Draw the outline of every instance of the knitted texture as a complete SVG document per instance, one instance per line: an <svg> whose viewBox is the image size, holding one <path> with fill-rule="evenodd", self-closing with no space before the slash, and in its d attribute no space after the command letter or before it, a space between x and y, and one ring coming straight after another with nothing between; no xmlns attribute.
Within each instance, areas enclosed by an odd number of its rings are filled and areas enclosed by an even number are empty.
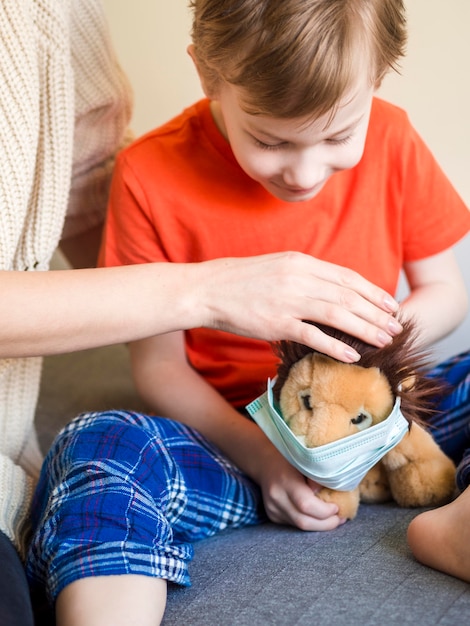
<svg viewBox="0 0 470 626"><path fill-rule="evenodd" d="M112 52L102 8L98 0L0 0L0 152L0 270L19 271L47 270L61 235L70 197L70 221L67 225L67 234L72 235L100 222L104 215L110 175L116 150L123 144L131 106L129 88ZM8 535L22 553L21 539L32 486L38 472L40 458L34 427L34 416L40 381L41 359L37 358L4 359L0 361L0 529Z"/></svg>

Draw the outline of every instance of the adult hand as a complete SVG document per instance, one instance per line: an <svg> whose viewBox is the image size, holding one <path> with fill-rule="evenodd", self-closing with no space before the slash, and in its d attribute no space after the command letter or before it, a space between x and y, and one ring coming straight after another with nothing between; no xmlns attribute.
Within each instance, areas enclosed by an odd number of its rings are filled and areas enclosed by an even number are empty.
<svg viewBox="0 0 470 626"><path fill-rule="evenodd" d="M0 283L4 297L0 304L0 357L11 357L53 354L136 340L174 331L204 326L270 341L283 339L297 341L345 362L355 362L361 357L345 344L326 335L305 320L321 323L349 333L373 345L384 346L402 329L393 316L399 306L391 296L351 270L321 261L300 253L284 252L248 258L228 258L190 264L156 263L98 269L64 270L49 272L0 272Z"/></svg>
<svg viewBox="0 0 470 626"><path fill-rule="evenodd" d="M403 329L394 316L398 308L398 304L391 295L374 285L352 270L316 259L308 255L295 252L284 252L254 257L219 259L194 265L199 300L198 305L202 303L204 319L201 325L270 341L283 339L296 341L345 362L359 361L360 355L344 343L328 336L315 326L304 321L321 323L341 330L379 347L386 345Z"/></svg>

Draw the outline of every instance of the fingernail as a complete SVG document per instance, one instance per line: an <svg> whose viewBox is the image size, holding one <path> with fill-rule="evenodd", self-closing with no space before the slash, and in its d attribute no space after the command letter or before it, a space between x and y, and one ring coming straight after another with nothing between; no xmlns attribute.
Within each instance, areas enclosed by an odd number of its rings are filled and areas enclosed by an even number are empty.
<svg viewBox="0 0 470 626"><path fill-rule="evenodd" d="M388 311L393 313L397 311L399 307L399 305L392 297L387 295L384 299L384 304Z"/></svg>
<svg viewBox="0 0 470 626"><path fill-rule="evenodd" d="M379 344L383 346L385 346L392 342L392 337L388 334L383 331L379 331L377 336Z"/></svg>
<svg viewBox="0 0 470 626"><path fill-rule="evenodd" d="M403 328L401 324L395 319L390 319L388 323L388 327L390 331L393 335L396 335L402 332Z"/></svg>
<svg viewBox="0 0 470 626"><path fill-rule="evenodd" d="M349 347L345 348L344 353L346 357L348 362L355 362L359 361L361 357L359 353L358 353L353 349Z"/></svg>

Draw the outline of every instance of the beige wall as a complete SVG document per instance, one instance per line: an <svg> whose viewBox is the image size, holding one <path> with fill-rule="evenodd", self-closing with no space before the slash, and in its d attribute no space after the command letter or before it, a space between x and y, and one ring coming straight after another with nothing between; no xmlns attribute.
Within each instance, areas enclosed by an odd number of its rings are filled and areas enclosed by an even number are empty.
<svg viewBox="0 0 470 626"><path fill-rule="evenodd" d="M414 124L434 153L445 171L466 202L470 206L470 0L408 0L409 43L407 56L402 63L401 76L388 75L379 94L405 108ZM190 13L185 0L103 0L120 60L132 83L135 95L134 129L139 134L156 126L180 111L185 106L201 96L198 80L186 51L190 38ZM470 315L465 324L445 342L442 353L450 353L470 346ZM457 246L457 253L470 291L470 240Z"/></svg>
<svg viewBox="0 0 470 626"><path fill-rule="evenodd" d="M121 62L131 80L135 95L134 129L140 134L167 120L201 95L199 83L186 49L190 41L190 14L187 0L102 0L108 16L115 45Z"/></svg>

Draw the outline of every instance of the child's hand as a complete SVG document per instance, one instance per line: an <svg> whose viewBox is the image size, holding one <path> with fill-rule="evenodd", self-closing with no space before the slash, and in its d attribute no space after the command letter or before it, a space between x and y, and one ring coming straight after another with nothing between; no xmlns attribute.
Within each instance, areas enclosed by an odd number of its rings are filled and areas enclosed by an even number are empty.
<svg viewBox="0 0 470 626"><path fill-rule="evenodd" d="M391 296L353 271L300 253L285 252L249 258L221 259L194 265L193 270L201 275L196 277L195 282L198 286L197 297L204 310L202 325L271 341L282 339L298 341L344 362L356 362L360 355L345 344L324 334L317 327L302 321L307 320L331 326L355 336L370 344L382 347L388 344L403 329L393 316L399 306Z"/></svg>
<svg viewBox="0 0 470 626"><path fill-rule="evenodd" d="M261 486L265 508L268 516L272 522L291 525L306 531L322 531L334 529L345 521L337 515L338 509L337 505L325 502L315 495L315 491L318 487L314 482L307 479L290 464L275 450L272 456L272 463L264 464Z"/></svg>

